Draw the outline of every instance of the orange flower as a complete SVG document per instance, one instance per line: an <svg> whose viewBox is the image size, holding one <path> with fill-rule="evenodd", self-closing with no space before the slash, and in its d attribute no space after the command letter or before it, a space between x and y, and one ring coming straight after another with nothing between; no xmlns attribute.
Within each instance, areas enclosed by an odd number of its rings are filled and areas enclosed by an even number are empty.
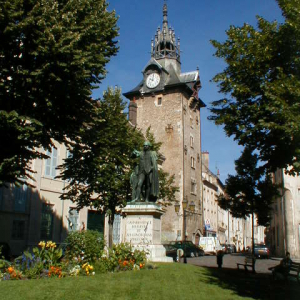
<svg viewBox="0 0 300 300"><path fill-rule="evenodd" d="M10 267L7 269L10 274L14 272L14 271L13 267Z"/></svg>

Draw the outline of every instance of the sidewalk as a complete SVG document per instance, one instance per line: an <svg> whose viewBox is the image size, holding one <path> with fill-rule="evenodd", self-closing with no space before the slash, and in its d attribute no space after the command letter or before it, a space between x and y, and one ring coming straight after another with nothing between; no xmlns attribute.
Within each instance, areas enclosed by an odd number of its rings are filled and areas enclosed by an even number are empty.
<svg viewBox="0 0 300 300"><path fill-rule="evenodd" d="M227 254L223 256L223 268L232 269L237 269L237 263L244 263L245 255L242 253L237 253L233 254ZM266 274L271 274L271 270L267 270L271 267L278 265L281 259L257 259L256 262L255 268L257 273ZM216 256L202 256L204 257L194 258L190 258L188 259L188 263L195 264L193 265L208 267L217 267Z"/></svg>

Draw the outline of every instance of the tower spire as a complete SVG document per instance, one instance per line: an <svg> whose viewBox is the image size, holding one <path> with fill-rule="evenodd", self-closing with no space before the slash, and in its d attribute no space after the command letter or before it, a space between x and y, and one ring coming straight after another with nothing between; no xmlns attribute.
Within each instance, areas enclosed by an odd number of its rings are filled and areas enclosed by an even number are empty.
<svg viewBox="0 0 300 300"><path fill-rule="evenodd" d="M170 58L175 59L180 63L180 42L176 42L175 33L173 28L169 28L168 21L168 13L167 4L166 0L164 0L163 11L163 24L162 28L158 27L153 42L151 40L151 57L158 59Z"/></svg>
<svg viewBox="0 0 300 300"><path fill-rule="evenodd" d="M168 23L167 16L168 14L167 9L167 5L166 1L164 1L163 10L163 26L164 28L168 28Z"/></svg>

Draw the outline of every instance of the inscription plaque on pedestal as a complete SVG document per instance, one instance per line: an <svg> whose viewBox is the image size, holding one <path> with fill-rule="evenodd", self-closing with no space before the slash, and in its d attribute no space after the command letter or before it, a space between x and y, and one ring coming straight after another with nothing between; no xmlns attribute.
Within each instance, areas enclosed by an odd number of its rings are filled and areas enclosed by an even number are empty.
<svg viewBox="0 0 300 300"><path fill-rule="evenodd" d="M152 244L153 240L152 239L152 229L153 227L152 220L148 220L144 218L138 217L131 217L126 223L126 240L131 242L133 244Z"/></svg>
<svg viewBox="0 0 300 300"><path fill-rule="evenodd" d="M162 209L158 205L152 204L130 204L125 207L122 212L126 214L126 218L123 219L122 234L122 241L130 243L134 248L146 250L149 254L148 255L149 260L156 261L171 262L172 258L166 256L166 252L164 248L161 243L161 216L163 213Z"/></svg>

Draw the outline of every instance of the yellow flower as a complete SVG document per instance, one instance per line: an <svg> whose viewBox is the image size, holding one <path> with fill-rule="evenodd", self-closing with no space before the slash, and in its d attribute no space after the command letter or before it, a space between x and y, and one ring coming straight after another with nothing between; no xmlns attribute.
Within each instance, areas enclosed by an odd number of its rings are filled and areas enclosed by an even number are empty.
<svg viewBox="0 0 300 300"><path fill-rule="evenodd" d="M40 246L42 248L46 247L44 246L46 245L44 241L42 241L37 245Z"/></svg>
<svg viewBox="0 0 300 300"><path fill-rule="evenodd" d="M48 241L46 244L46 248L50 248L52 243L52 241Z"/></svg>
<svg viewBox="0 0 300 300"><path fill-rule="evenodd" d="M82 269L83 269L89 264L87 263L86 263L82 265Z"/></svg>
<svg viewBox="0 0 300 300"><path fill-rule="evenodd" d="M93 266L89 265L89 269L92 270L93 270Z"/></svg>

